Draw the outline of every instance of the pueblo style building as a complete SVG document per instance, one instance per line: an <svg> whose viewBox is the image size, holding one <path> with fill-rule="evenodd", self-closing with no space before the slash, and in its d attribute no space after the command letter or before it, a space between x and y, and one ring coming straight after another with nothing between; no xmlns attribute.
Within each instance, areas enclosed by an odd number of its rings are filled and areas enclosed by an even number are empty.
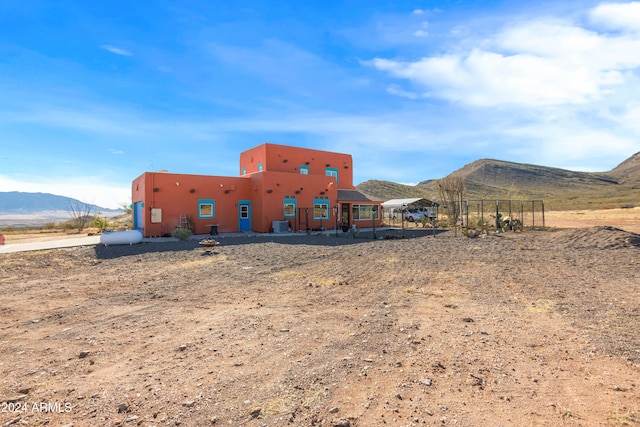
<svg viewBox="0 0 640 427"><path fill-rule="evenodd" d="M382 202L373 200L356 190L353 184L353 165L351 155L331 152L265 143L240 154L239 176L233 177L169 173L165 171L144 173L132 182L133 221L134 228L140 230L147 237L167 235L177 228L189 228L196 234L247 231L262 232L308 231L340 228L381 226Z"/></svg>

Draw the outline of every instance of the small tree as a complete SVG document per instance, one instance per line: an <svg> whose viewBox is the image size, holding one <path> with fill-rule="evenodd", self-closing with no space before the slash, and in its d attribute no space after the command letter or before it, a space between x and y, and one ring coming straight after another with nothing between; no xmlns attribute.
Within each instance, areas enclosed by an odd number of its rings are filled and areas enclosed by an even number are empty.
<svg viewBox="0 0 640 427"><path fill-rule="evenodd" d="M466 188L464 178L450 175L446 177L436 181L436 186L440 200L445 204L446 204L448 217L451 224L455 226L461 217L460 203L466 192Z"/></svg>
<svg viewBox="0 0 640 427"><path fill-rule="evenodd" d="M126 214L130 215L132 212L132 205L129 203L121 203L120 207L125 213Z"/></svg>
<svg viewBox="0 0 640 427"><path fill-rule="evenodd" d="M79 232L82 232L89 222L93 220L91 213L93 206L87 203L85 203L75 200L68 200L69 214L71 218L71 222L73 227L78 229Z"/></svg>

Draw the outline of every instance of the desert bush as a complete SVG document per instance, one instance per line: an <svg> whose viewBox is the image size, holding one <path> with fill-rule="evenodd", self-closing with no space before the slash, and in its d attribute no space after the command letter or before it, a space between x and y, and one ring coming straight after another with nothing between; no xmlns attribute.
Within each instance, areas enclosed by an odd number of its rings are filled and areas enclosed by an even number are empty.
<svg viewBox="0 0 640 427"><path fill-rule="evenodd" d="M109 225L109 223L108 219L99 217L97 214L95 217L94 215L93 221L92 223L94 227L98 229L103 230L107 229Z"/></svg>
<svg viewBox="0 0 640 427"><path fill-rule="evenodd" d="M466 227L462 229L462 234L467 237L473 238L478 237L483 234L487 234L489 233L488 229L488 225L480 220L472 222Z"/></svg>
<svg viewBox="0 0 640 427"><path fill-rule="evenodd" d="M185 228L177 228L172 232L171 236L180 240L185 240L192 236L193 234L194 233L190 230Z"/></svg>

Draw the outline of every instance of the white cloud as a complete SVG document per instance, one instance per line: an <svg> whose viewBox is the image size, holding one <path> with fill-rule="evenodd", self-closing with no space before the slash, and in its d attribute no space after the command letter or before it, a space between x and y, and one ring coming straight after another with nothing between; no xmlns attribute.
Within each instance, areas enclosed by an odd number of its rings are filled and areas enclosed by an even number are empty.
<svg viewBox="0 0 640 427"><path fill-rule="evenodd" d="M472 106L492 106L507 105L524 107L581 104L600 100L619 89L623 92L634 71L640 68L640 35L631 33L612 35L598 33L563 21L550 19L525 22L504 28L487 38L477 41L470 49L425 57L415 61L400 61L382 58L376 58L368 63L395 77L407 80L423 90L424 96L443 99Z"/></svg>
<svg viewBox="0 0 640 427"><path fill-rule="evenodd" d="M130 52L124 49L109 45L101 45L100 47L103 49L108 51L114 54L122 56L132 56L134 55Z"/></svg>
<svg viewBox="0 0 640 427"><path fill-rule="evenodd" d="M420 29L414 31L413 35L417 37L427 37L429 34L427 30L427 29L429 25L428 21L423 21L420 25Z"/></svg>
<svg viewBox="0 0 640 427"><path fill-rule="evenodd" d="M61 105L56 105L54 101L50 104L42 102L27 106L21 105L10 111L0 111L0 119L8 123L25 123L77 130L87 132L93 132L105 134L118 134L139 137L145 134L154 123L148 122L144 123L137 118L124 112L116 106L112 107L88 103L82 100L75 100L76 105L69 107Z"/></svg>
<svg viewBox="0 0 640 427"><path fill-rule="evenodd" d="M611 30L624 30L640 32L640 2L631 2L627 3L608 3L602 4L591 10L590 17L592 22L601 25L605 28Z"/></svg>
<svg viewBox="0 0 640 427"><path fill-rule="evenodd" d="M425 58L413 63L405 63L375 58L374 65L379 69L387 71L397 77L405 78L427 88L424 96L442 98L469 105L482 106L491 106L507 104L535 106L571 103L581 103L599 96L599 87L590 77L589 69L568 69L559 63L535 56L524 54L508 56L476 49L465 56L453 55Z"/></svg>
<svg viewBox="0 0 640 427"><path fill-rule="evenodd" d="M396 85L392 85L387 88L387 92L391 94L403 97L410 99L416 99L419 97L416 93L408 91L405 90Z"/></svg>

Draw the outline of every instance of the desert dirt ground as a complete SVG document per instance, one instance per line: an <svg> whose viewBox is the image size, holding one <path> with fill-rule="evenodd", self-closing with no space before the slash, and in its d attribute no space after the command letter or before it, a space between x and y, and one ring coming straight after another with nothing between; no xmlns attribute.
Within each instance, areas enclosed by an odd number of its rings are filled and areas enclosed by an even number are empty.
<svg viewBox="0 0 640 427"><path fill-rule="evenodd" d="M370 240L312 236L218 238L221 244L209 253L195 241L73 248L0 255L0 425L147 426L241 425L246 426L418 426L422 425L493 426L640 426L640 236L614 227L599 227L497 234L471 240L450 232L410 231L407 239Z"/></svg>
<svg viewBox="0 0 640 427"><path fill-rule="evenodd" d="M595 226L611 226L635 233L640 235L640 207L626 209L612 209L590 210L550 211L545 213L545 224L547 227L568 228L581 228Z"/></svg>

